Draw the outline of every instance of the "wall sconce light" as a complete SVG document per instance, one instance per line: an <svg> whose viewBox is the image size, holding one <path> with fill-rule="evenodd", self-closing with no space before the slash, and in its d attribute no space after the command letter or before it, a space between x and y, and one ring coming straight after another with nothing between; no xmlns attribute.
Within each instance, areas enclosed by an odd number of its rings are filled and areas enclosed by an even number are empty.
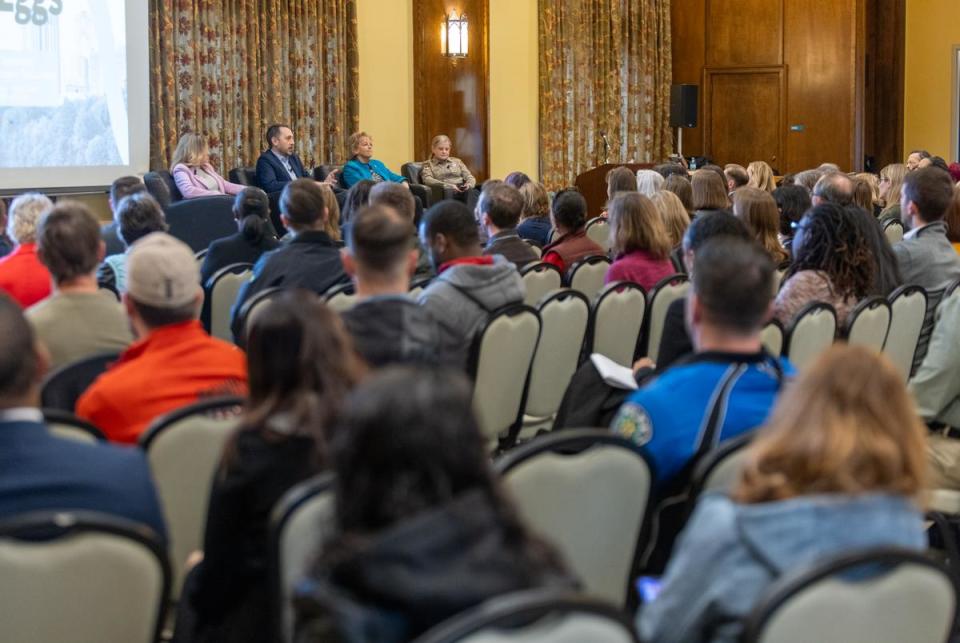
<svg viewBox="0 0 960 643"><path fill-rule="evenodd" d="M468 52L468 22L466 17L463 13L458 17L455 12L447 16L441 24L441 50L444 55L450 57L465 57Z"/></svg>

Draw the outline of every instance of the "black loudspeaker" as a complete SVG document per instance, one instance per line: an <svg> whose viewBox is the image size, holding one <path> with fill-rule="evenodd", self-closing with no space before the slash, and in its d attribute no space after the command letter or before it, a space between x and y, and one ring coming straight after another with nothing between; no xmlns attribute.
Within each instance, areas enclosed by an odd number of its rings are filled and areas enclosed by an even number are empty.
<svg viewBox="0 0 960 643"><path fill-rule="evenodd" d="M697 127L698 105L698 86L690 84L671 85L670 108L670 127L692 128Z"/></svg>

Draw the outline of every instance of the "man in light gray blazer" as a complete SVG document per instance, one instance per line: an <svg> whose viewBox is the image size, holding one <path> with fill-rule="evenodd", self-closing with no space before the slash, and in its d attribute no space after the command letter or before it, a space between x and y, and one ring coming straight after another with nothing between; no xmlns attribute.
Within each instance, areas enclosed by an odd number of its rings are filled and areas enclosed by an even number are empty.
<svg viewBox="0 0 960 643"><path fill-rule="evenodd" d="M901 217L906 228L910 230L901 241L893 246L905 284L918 284L929 291L939 289L960 278L960 257L946 237L946 224L943 220L953 194L953 184L949 174L938 168L926 167L910 172L905 178L901 193Z"/></svg>

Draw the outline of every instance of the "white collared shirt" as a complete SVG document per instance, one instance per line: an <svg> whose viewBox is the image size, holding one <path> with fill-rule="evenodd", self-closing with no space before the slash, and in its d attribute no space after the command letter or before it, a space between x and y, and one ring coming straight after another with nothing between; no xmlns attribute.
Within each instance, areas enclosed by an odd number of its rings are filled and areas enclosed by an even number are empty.
<svg viewBox="0 0 960 643"><path fill-rule="evenodd" d="M15 407L7 409L0 410L0 422L29 422L44 423L44 418L42 413L39 408L31 407Z"/></svg>

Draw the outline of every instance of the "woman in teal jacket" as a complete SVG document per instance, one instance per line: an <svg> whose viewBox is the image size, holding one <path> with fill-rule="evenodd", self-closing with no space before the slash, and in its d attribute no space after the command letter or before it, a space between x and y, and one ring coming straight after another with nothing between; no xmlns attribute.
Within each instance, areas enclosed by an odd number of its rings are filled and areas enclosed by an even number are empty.
<svg viewBox="0 0 960 643"><path fill-rule="evenodd" d="M348 140L348 149L353 156L343 167L342 177L348 189L361 180L372 180L376 182L386 181L406 184L406 178L392 172L380 161L372 158L373 144L372 139L366 132L360 131L352 134Z"/></svg>

